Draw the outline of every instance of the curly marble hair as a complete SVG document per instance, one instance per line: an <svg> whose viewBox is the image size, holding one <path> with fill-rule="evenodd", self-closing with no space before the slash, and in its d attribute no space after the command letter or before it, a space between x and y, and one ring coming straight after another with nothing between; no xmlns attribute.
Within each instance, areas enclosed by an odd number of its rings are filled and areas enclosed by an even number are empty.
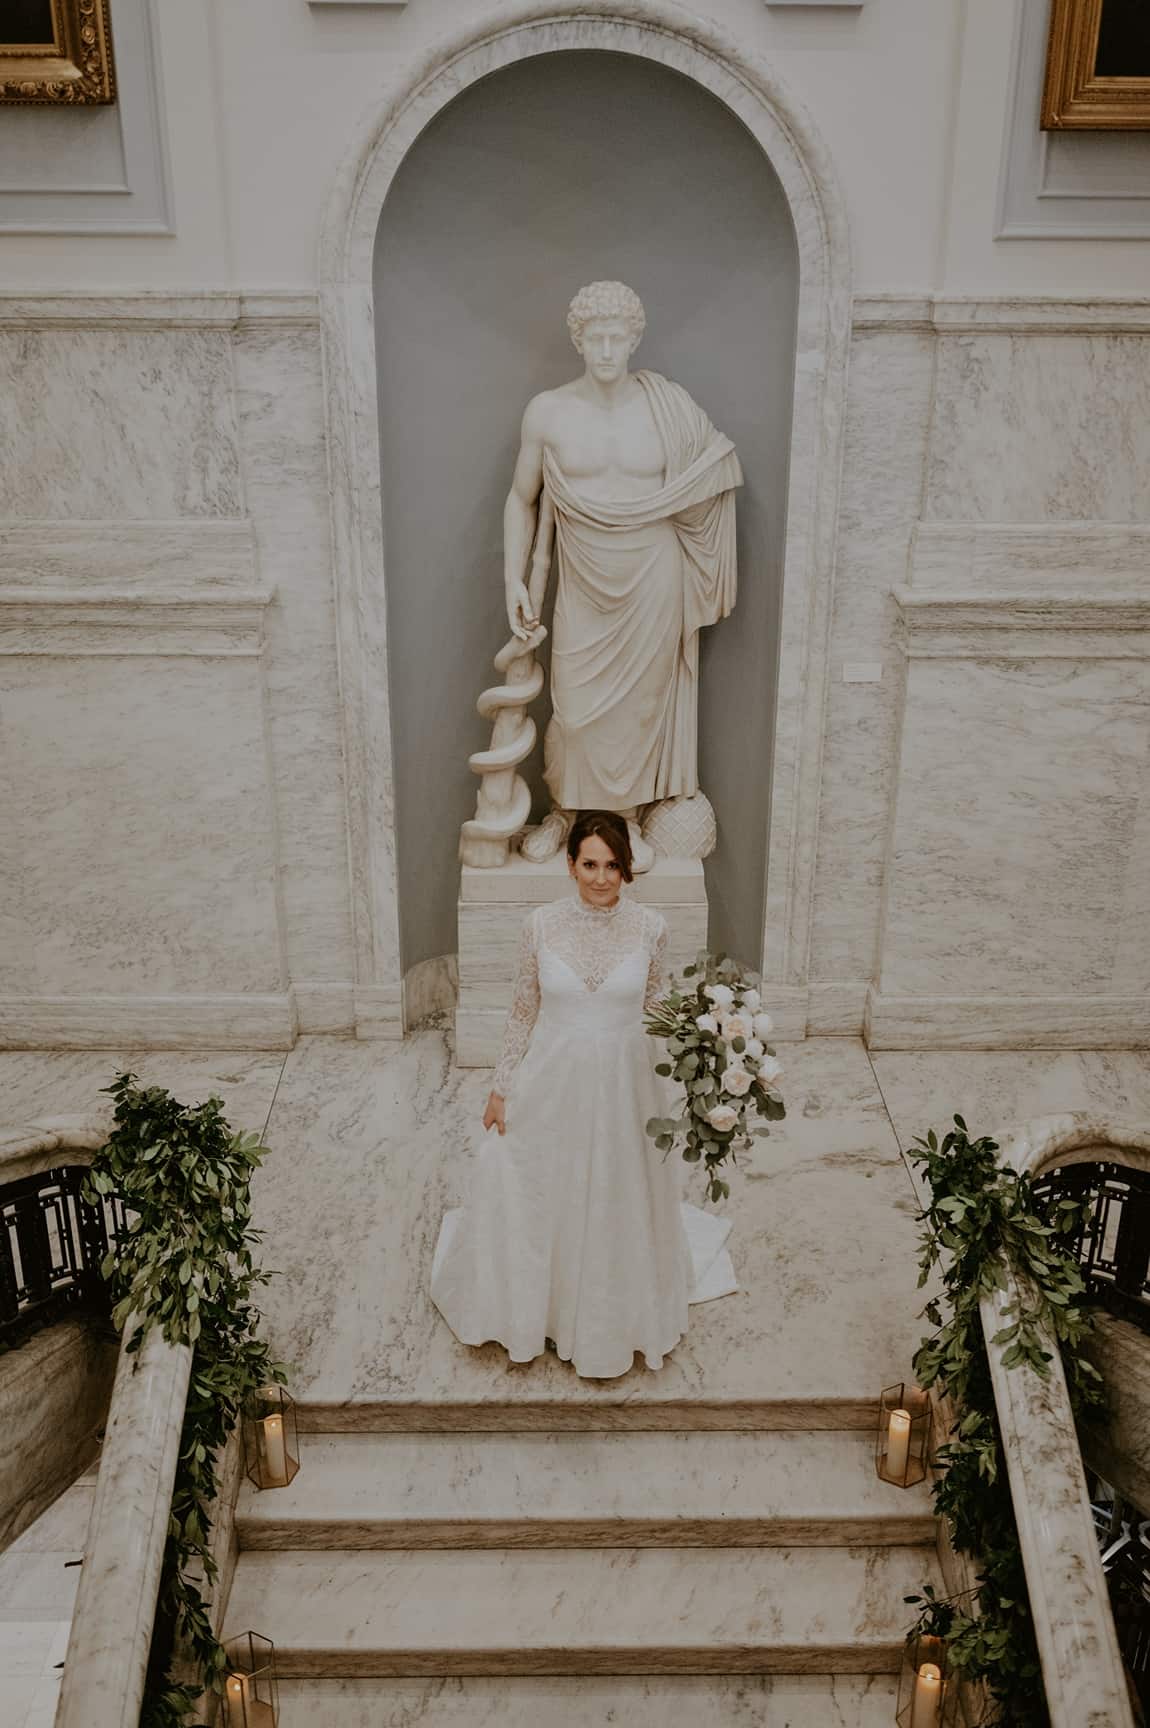
<svg viewBox="0 0 1150 1728"><path fill-rule="evenodd" d="M637 294L622 282L609 280L595 282L581 288L571 301L567 316L567 324L573 344L580 353L585 325L595 319L622 319L628 326L632 334L632 352L644 333L646 320L643 305Z"/></svg>

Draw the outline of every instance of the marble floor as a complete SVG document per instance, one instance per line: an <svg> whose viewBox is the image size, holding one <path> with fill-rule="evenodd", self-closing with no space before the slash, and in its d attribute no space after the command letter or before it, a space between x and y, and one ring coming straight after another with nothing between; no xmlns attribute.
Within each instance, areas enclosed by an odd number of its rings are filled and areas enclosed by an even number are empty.
<svg viewBox="0 0 1150 1728"><path fill-rule="evenodd" d="M264 1130L271 1152L255 1183L256 1220L266 1233L265 1259L279 1274L264 1293L264 1307L273 1347L293 1364L295 1393L307 1402L387 1409L542 1405L594 1420L606 1405L636 1421L678 1403L714 1406L716 1425L739 1425L739 1408L775 1404L784 1423L788 1405L826 1402L836 1408L831 1426L849 1426L881 1385L903 1377L922 1329L916 1279L916 1196L900 1150L931 1126L943 1130L958 1110L974 1132L1006 1133L1026 1117L1085 1108L1144 1123L1150 1119L1150 1052L868 1052L858 1039L816 1039L782 1048L788 1116L754 1151L731 1186L732 1248L741 1287L736 1295L693 1308L689 1333L657 1375L639 1367L618 1381L584 1382L551 1356L513 1368L496 1346L469 1351L454 1340L426 1295L428 1270L443 1208L462 1199L489 1076L456 1068L445 1033L429 1029L397 1045L310 1036L289 1052L0 1052L0 1122L11 1126L46 1117L107 1115L99 1090L122 1064L194 1101L218 1091L235 1126Z"/></svg>

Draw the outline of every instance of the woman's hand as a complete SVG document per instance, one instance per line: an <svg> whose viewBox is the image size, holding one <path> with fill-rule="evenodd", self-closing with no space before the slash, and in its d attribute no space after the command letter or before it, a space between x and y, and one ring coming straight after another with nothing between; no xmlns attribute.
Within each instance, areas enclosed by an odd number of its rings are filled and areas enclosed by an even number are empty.
<svg viewBox="0 0 1150 1728"><path fill-rule="evenodd" d="M505 1134L505 1102L503 1096L493 1090L489 1095L483 1119L483 1129L488 1132L492 1127L497 1128L500 1135Z"/></svg>

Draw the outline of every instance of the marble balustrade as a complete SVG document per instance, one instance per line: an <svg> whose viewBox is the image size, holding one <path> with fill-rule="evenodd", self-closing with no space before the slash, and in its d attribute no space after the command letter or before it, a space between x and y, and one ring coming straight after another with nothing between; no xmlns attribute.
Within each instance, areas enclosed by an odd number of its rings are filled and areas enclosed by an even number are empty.
<svg viewBox="0 0 1150 1728"><path fill-rule="evenodd" d="M1030 1305L1035 1297L1024 1279L1008 1268L1004 1287L982 1299L982 1319L1052 1728L1134 1728L1134 1719L1099 1553L1080 1447L1059 1349L1051 1334L1049 1375L1042 1377L1026 1362L1009 1369L1002 1364L1006 1348L993 1340L1021 1305ZM1034 1175L1060 1164L1116 1157L1150 1167L1150 1131L1084 1111L1027 1123L1003 1149L1003 1161L1019 1172Z"/></svg>
<svg viewBox="0 0 1150 1728"><path fill-rule="evenodd" d="M141 1707L193 1352L189 1346L168 1344L157 1327L150 1330L136 1353L128 1354L129 1326L122 1343L63 1676L56 1728L135 1728Z"/></svg>

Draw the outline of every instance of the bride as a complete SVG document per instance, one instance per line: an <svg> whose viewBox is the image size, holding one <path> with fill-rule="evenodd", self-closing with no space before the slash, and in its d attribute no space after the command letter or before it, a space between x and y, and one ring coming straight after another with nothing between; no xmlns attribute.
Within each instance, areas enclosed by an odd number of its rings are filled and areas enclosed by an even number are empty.
<svg viewBox="0 0 1150 1728"><path fill-rule="evenodd" d="M656 1370L687 1329L687 1306L737 1289L725 1242L731 1223L679 1200L681 1160L658 1151L644 1129L649 1117L667 1114L666 1086L654 1073L654 1050L643 1026L643 1011L659 998L667 925L660 913L621 894L633 873L627 823L615 814L592 812L578 816L567 840L568 866L578 892L532 911L522 930L515 992L466 1206L445 1213L433 1261L431 1297L460 1341L471 1346L497 1340L516 1363L530 1361L550 1343L583 1377L617 1377L631 1369L636 1350Z"/></svg>

